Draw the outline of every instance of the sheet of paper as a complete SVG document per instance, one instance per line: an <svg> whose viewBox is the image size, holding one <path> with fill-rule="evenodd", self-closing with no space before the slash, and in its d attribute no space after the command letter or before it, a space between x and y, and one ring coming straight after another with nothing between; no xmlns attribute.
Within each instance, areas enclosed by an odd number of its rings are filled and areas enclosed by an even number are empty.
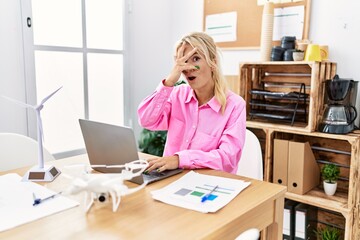
<svg viewBox="0 0 360 240"><path fill-rule="evenodd" d="M51 199L45 201L33 207L34 198L33 200L33 194L34 192L37 198L43 199L56 193L38 184L31 182L22 182L20 176L16 174L7 174L0 177L0 231L1 232L15 227L41 218L79 205L79 203L61 195L59 195Z"/></svg>
<svg viewBox="0 0 360 240"><path fill-rule="evenodd" d="M235 12L226 12L228 13L214 14L206 16L205 23L205 32L211 36L214 40L216 42L227 42L236 41L237 35L236 28L237 30L237 13Z"/></svg>
<svg viewBox="0 0 360 240"><path fill-rule="evenodd" d="M275 8L274 10L273 41L279 41L284 36L294 36L298 39L303 39L304 19L304 6L295 6L293 7Z"/></svg>
<svg viewBox="0 0 360 240"><path fill-rule="evenodd" d="M239 180L201 174L191 171L174 182L161 189L157 190L151 192L153 198L162 202L173 205L205 213L212 212L216 212L227 204L239 194L244 189L250 185L250 182ZM212 191L216 185L217 187L210 195L209 199L204 202L201 201L202 197Z"/></svg>

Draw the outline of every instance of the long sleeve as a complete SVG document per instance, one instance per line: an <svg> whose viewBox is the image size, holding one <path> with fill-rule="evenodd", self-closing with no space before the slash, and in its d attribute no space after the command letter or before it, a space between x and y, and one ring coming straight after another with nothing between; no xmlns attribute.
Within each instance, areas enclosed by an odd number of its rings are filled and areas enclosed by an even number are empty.
<svg viewBox="0 0 360 240"><path fill-rule="evenodd" d="M138 108L138 115L139 123L141 126L150 130L167 130L168 128L169 115L171 108L171 103L169 102L169 98L174 87L168 87L164 86L162 81L158 86L153 94L145 98L140 104Z"/></svg>

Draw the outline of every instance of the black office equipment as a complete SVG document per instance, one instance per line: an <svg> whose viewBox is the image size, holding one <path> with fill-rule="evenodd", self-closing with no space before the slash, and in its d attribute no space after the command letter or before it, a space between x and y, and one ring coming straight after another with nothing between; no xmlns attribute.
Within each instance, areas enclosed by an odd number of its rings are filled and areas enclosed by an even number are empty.
<svg viewBox="0 0 360 240"><path fill-rule="evenodd" d="M295 208L295 240L317 240L315 232L317 223L317 209L316 207L300 203Z"/></svg>
<svg viewBox="0 0 360 240"><path fill-rule="evenodd" d="M283 240L294 240L295 236L295 208L299 203L295 201L286 199L288 200L285 201L284 210L283 229Z"/></svg>

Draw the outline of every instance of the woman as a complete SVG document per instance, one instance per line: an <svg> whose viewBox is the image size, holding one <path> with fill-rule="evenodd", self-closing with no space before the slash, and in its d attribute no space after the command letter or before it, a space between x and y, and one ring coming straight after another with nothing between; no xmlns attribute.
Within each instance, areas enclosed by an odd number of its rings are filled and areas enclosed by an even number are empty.
<svg viewBox="0 0 360 240"><path fill-rule="evenodd" d="M153 94L145 98L140 104L138 110L139 121L141 126L150 130L168 130L163 157L149 159L149 166L147 171L157 170L159 172L166 170L180 168L192 169L201 168L211 168L236 174L238 162L240 158L245 139L246 119L245 101L238 95L228 90L220 68L219 57L216 46L212 38L205 33L195 32L181 38L176 47L175 63L168 77L161 82ZM179 80L182 73L188 83L174 87L175 83Z"/></svg>

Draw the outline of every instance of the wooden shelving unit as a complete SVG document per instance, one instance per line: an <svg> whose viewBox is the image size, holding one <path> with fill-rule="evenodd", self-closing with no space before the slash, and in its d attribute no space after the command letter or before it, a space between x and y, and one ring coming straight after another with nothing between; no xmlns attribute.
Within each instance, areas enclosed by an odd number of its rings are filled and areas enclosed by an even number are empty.
<svg viewBox="0 0 360 240"><path fill-rule="evenodd" d="M285 139L304 142L307 141L313 146L327 148L331 148L341 153L330 153L317 151L313 151L316 158L333 162L341 165L341 179L338 184L338 190L334 196L327 196L324 192L321 184L315 188L303 195L287 192L285 196L288 199L318 207L324 209L339 213L343 216L345 221L344 232L344 239L360 239L360 175L360 133L353 133L345 135L338 135L315 132L308 133L301 131L285 129L264 127L262 123L257 124L253 122L246 125L247 127L262 138L264 157L264 181L273 182L273 145L274 139ZM264 132L259 135L259 131ZM346 152L350 152L349 156ZM319 167L323 164L319 163Z"/></svg>
<svg viewBox="0 0 360 240"><path fill-rule="evenodd" d="M262 145L264 160L264 181L273 182L273 154L274 139L282 139L309 143L320 168L324 162L328 161L336 163L340 166L341 173L341 177L338 183L338 190L334 196L327 196L324 192L321 184L303 195L287 192L285 197L292 200L314 206L325 211L319 211L319 219L325 218L335 224L341 225L344 229L344 239L349 240L356 240L360 238L360 131L356 131L352 133L344 135L339 135L316 132L317 125L321 119L321 115L323 104L324 91L322 82L335 76L336 63L302 62L266 62L264 63L245 63L240 65L240 88L239 92L247 102L251 97L247 92L253 88L262 88L268 80L266 72L273 72L298 73L301 68L306 77L299 75L287 75L292 79L280 78L280 82L284 83L290 81L300 80L308 83L307 90L310 96L310 100L308 106L309 114L307 123L297 123L293 126L279 122L272 122L271 120L253 119L248 118L247 123L247 127L257 135ZM326 212L331 212L340 215L333 218L328 216ZM280 90L285 91L285 87Z"/></svg>
<svg viewBox="0 0 360 240"><path fill-rule="evenodd" d="M323 82L328 79L332 79L336 73L336 63L330 62L307 62L301 61L297 62L291 61L286 62L266 62L244 63L240 65L239 94L243 97L247 104L247 121L262 122L263 126L270 127L279 127L283 129L294 129L302 131L311 132L315 131L319 121L321 121L322 108L324 99L323 100L324 93ZM307 112L306 121L297 121L293 124L289 124L289 122L279 121L269 118L258 118L254 119L249 115L253 109L250 104L254 98L250 91L257 89L267 91L274 93L289 93L299 91L300 84L304 84L306 93L309 95L306 105ZM267 111L273 114L277 112L272 109L267 109L266 107L258 109L262 111ZM275 101L277 103L290 103L287 101ZM267 99L267 101L274 102L275 100Z"/></svg>

